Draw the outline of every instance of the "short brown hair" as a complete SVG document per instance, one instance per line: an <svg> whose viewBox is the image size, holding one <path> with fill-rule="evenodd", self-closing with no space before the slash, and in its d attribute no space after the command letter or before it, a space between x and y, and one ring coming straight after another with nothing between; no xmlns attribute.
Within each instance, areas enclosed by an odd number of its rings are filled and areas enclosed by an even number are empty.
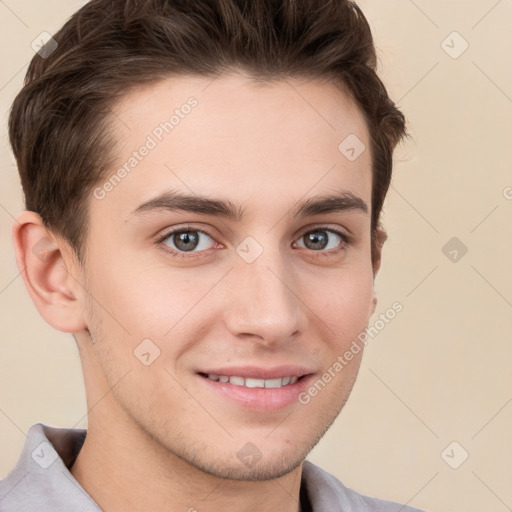
<svg viewBox="0 0 512 512"><path fill-rule="evenodd" d="M382 243L386 236L380 229L380 213L391 181L393 151L406 132L404 116L390 99L376 72L377 59L370 27L359 7L353 1L341 0L92 0L72 16L54 36L58 46L50 55L36 54L29 65L23 88L14 101L9 120L10 139L21 177L26 209L39 213L46 227L66 239L82 263L86 257L87 203L93 188L105 178L114 157L109 150L113 141L109 126L113 104L134 87L154 83L167 77L188 74L213 77L224 71L240 70L257 79L276 80L288 77L316 78L333 80L349 92L364 114L371 138L372 170L372 261L375 257L376 243Z"/></svg>

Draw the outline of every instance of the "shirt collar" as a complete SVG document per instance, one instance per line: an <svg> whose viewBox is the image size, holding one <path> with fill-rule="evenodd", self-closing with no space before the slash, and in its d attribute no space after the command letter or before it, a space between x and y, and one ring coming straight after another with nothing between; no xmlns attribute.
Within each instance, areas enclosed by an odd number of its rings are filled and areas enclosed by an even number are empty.
<svg viewBox="0 0 512 512"><path fill-rule="evenodd" d="M5 510L37 510L43 512L63 512L71 510L78 512L103 512L71 474L69 470L82 446L86 435L86 429L72 429L55 427L41 423L37 423L30 428L20 456L16 465L6 478L0 482L0 500Z"/></svg>
<svg viewBox="0 0 512 512"><path fill-rule="evenodd" d="M76 429L55 427L38 422L30 428L20 457L15 467L0 484L0 499L4 504L10 502L19 507L21 503L26 506L26 510L32 510L59 512L67 512L71 510L78 512L103 512L82 487L69 471L82 447L87 433L86 429ZM301 479L301 498L304 512L333 512L335 506L345 503L346 495L350 493L337 478L310 462L304 461Z"/></svg>

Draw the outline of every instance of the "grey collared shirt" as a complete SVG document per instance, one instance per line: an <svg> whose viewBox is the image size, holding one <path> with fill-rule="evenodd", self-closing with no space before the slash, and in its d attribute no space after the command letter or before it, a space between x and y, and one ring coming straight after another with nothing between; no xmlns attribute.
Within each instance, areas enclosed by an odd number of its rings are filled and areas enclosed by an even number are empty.
<svg viewBox="0 0 512 512"><path fill-rule="evenodd" d="M18 462L12 470L0 483L0 512L102 512L100 508L75 479L69 471L84 442L86 435L86 429L72 429L52 427L38 422L30 428ZM337 478L307 460L303 466L301 485L301 500L302 512L422 512L417 509L401 505L397 503L365 496L345 487Z"/></svg>

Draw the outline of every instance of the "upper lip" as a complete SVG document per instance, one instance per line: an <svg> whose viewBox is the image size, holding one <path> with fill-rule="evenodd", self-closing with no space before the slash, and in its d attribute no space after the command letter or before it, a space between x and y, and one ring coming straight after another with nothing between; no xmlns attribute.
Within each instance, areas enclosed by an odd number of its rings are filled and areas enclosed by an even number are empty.
<svg viewBox="0 0 512 512"><path fill-rule="evenodd" d="M220 368L211 368L199 371L199 373L220 375L229 377L236 376L247 378L264 379L264 380L285 377L291 377L295 376L300 377L312 373L312 370L305 367L292 365L285 365L271 368L265 368L253 366L243 366Z"/></svg>

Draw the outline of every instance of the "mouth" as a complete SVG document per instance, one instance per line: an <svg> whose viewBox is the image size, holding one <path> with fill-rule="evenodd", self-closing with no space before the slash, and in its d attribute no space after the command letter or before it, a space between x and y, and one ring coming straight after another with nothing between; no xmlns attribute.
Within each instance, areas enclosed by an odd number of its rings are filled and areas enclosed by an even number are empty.
<svg viewBox="0 0 512 512"><path fill-rule="evenodd" d="M269 379L263 379L239 376L220 375L212 373L200 373L198 374L214 382L229 383L236 386L241 386L249 388L269 388L276 389L295 384L297 382L307 375L295 376L297 375L280 377Z"/></svg>
<svg viewBox="0 0 512 512"><path fill-rule="evenodd" d="M270 412L282 410L299 403L298 398L300 393L307 389L314 376L314 372L307 368L294 366L284 366L272 369L268 369L253 367L222 368L204 370L196 373L206 392L214 400L219 400L231 407L235 407L258 412Z"/></svg>

